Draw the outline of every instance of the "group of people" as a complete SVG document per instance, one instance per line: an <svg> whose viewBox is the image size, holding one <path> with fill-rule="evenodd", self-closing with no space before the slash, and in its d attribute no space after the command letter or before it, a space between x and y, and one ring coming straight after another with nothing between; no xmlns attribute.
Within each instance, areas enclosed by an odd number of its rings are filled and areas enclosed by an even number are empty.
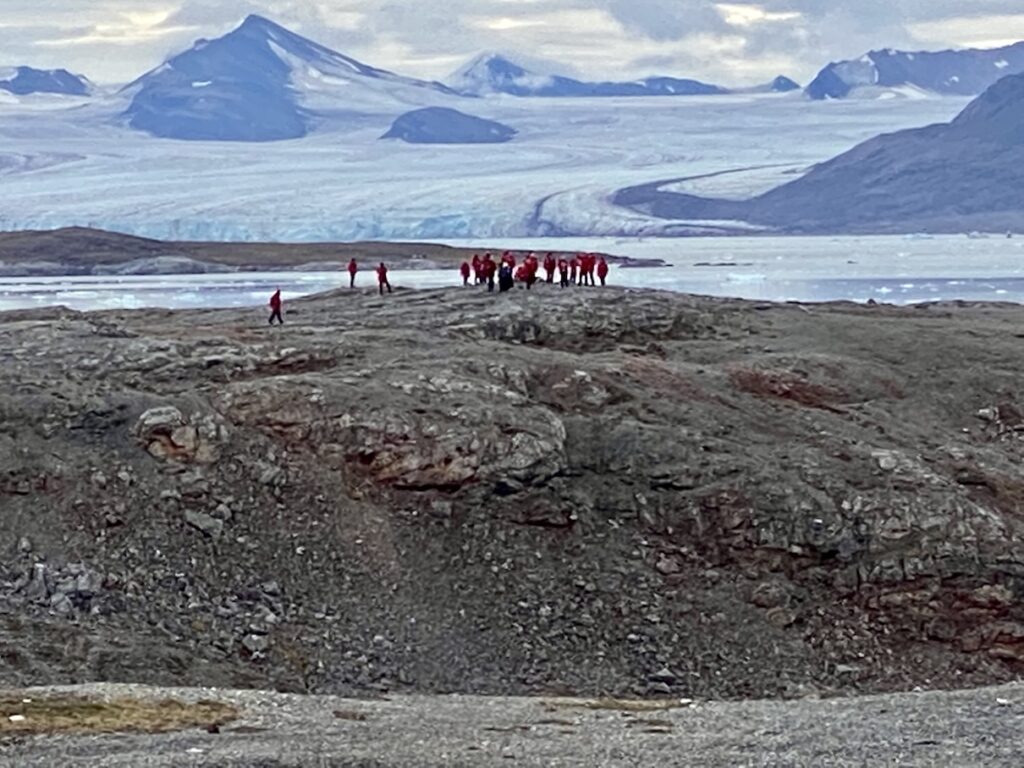
<svg viewBox="0 0 1024 768"><path fill-rule="evenodd" d="M601 286L605 286L609 267L604 257L595 254L581 253L569 259L564 257L556 259L553 253L548 253L542 262L531 251L519 265L511 251L505 251L501 258L500 266L488 252L481 258L478 254L474 255L471 262L463 262L460 267L463 285L468 286L472 277L477 285L487 285L488 291L494 292L496 284L500 293L512 290L517 282L523 284L529 290L541 279L540 274L542 266L548 284L553 283L557 271L562 289L571 285L596 286L595 275ZM380 296L393 291L388 278L388 267L381 261L375 269ZM277 290L272 296L269 303L271 313L269 322L283 324L281 291ZM359 270L356 258L351 258L347 268L350 279L350 288L355 288L357 274Z"/></svg>
<svg viewBox="0 0 1024 768"><path fill-rule="evenodd" d="M557 271L562 289L574 285L596 286L595 274L601 285L605 286L609 268L605 257L583 252L569 259L564 257L556 259L554 254L549 252L542 263L534 253L529 253L521 264L517 264L515 256L507 250L502 256L500 266L488 252L482 258L478 255L473 256L472 262L463 262L460 268L463 284L469 286L471 276L477 285L486 284L489 291L494 292L496 277L499 292L504 292L512 289L517 282L523 284L529 290L541 279L540 272L542 266L547 283L553 283Z"/></svg>

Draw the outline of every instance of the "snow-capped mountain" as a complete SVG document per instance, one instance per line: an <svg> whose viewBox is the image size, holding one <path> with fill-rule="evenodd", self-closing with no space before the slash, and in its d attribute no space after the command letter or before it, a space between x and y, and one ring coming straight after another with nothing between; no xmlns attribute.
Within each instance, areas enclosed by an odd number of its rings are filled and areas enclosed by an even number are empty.
<svg viewBox="0 0 1024 768"><path fill-rule="evenodd" d="M0 90L21 96L40 93L77 96L87 96L92 90L91 84L84 76L75 75L64 69L48 70L41 70L30 67L22 66L11 69L0 69Z"/></svg>
<svg viewBox="0 0 1024 768"><path fill-rule="evenodd" d="M454 94L441 84L407 78L363 64L294 33L261 16L249 16L237 29L218 39L197 41L191 49L178 55L125 88L133 98L125 114L130 126L160 137L186 140L267 141L298 138L307 134L324 113L336 112L351 115L393 115L414 106L429 106Z"/></svg>
<svg viewBox="0 0 1024 768"><path fill-rule="evenodd" d="M450 78L449 83L453 90L466 95L480 96L499 93L515 96L558 97L683 95L707 95L725 93L726 89L694 80L666 77L654 77L628 82L588 82L557 75L541 74L530 70L499 54L484 54L473 59Z"/></svg>
<svg viewBox="0 0 1024 768"><path fill-rule="evenodd" d="M973 49L932 52L908 52L889 49L869 52L859 59L831 63L823 69L806 89L806 95L817 100L845 98L863 91L870 93L882 89L911 88L933 93L968 96L977 95L1006 75L1024 72L1024 41L1006 47L987 50Z"/></svg>
<svg viewBox="0 0 1024 768"><path fill-rule="evenodd" d="M491 144L509 142L518 132L514 129L501 123L469 115L453 109L441 107L432 107L412 111L399 117L382 139L396 139L415 144Z"/></svg>

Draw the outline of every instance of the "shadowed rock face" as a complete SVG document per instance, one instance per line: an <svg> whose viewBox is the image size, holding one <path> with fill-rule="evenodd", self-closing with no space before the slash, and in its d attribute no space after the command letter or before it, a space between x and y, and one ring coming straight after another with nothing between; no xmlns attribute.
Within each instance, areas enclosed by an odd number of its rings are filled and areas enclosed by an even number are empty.
<svg viewBox="0 0 1024 768"><path fill-rule="evenodd" d="M407 113L398 118L382 139L399 139L408 143L421 144L461 144L504 143L511 140L516 134L516 130L500 123L476 117L448 108L428 108Z"/></svg>
<svg viewBox="0 0 1024 768"><path fill-rule="evenodd" d="M974 49L933 52L911 52L888 49L870 52L857 60L834 62L825 67L807 87L806 94L816 100L845 98L857 89L864 87L893 88L903 86L911 86L941 94L970 96L979 94L1003 77L1024 71L1024 42L1001 48L981 50Z"/></svg>
<svg viewBox="0 0 1024 768"><path fill-rule="evenodd" d="M348 291L286 305L285 327L268 329L264 311L74 313L54 310L1 315L0 422L0 640L17 652L0 655L0 683L112 680L333 691L569 692L744 697L971 685L1012 679L1024 669L1024 486L1020 481L1022 406L1014 397L1024 370L1014 349L1024 314L1018 307L863 308L775 306L614 289L562 290L540 286L494 298L474 289L374 295Z"/></svg>

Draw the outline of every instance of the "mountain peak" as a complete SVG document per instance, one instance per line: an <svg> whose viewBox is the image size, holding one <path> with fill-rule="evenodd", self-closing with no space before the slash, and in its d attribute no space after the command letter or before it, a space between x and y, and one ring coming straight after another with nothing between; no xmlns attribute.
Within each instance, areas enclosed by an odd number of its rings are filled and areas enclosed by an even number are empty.
<svg viewBox="0 0 1024 768"><path fill-rule="evenodd" d="M0 71L0 90L19 95L42 93L82 96L88 95L92 86L86 78L73 74L65 69L41 70L26 66L20 66L15 69L7 72Z"/></svg>
<svg viewBox="0 0 1024 768"><path fill-rule="evenodd" d="M988 141L1003 144L1024 144L1024 74L1006 76L1000 80L969 104L951 124L953 132L968 134L974 140Z"/></svg>
<svg viewBox="0 0 1024 768"><path fill-rule="evenodd" d="M250 15L236 29L214 40L202 40L128 86L135 93L126 115L132 127L161 137L192 140L269 141L303 137L312 128L318 107L342 104L347 112L355 113L360 103L372 112L382 108L433 101L438 95L452 93L441 85L405 78L364 64L298 34L260 15Z"/></svg>

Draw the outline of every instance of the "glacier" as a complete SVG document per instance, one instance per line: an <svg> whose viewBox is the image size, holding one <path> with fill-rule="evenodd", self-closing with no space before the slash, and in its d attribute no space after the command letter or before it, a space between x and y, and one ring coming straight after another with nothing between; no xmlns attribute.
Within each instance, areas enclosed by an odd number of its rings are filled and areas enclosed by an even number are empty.
<svg viewBox="0 0 1024 768"><path fill-rule="evenodd" d="M643 236L697 234L714 230L714 222L667 221L644 216L614 205L611 200L617 189L671 179L673 187L704 195L742 196L764 191L876 134L950 120L968 103L964 97L935 97L918 100L809 102L797 94L734 94L709 97L541 98L499 96L470 100L473 115L516 129L516 140L500 145L414 145L379 140L397 116L413 108L450 102L446 93L402 86L401 93L415 94L397 107L391 82L375 81L378 91L361 91L363 102L355 113L324 111L314 131L299 139L261 144L171 140L149 136L118 121L130 95L116 92L62 110L25 100L0 101L0 176L6 193L0 205L0 230L43 229L79 225L163 239L259 241L311 241L559 236Z"/></svg>

